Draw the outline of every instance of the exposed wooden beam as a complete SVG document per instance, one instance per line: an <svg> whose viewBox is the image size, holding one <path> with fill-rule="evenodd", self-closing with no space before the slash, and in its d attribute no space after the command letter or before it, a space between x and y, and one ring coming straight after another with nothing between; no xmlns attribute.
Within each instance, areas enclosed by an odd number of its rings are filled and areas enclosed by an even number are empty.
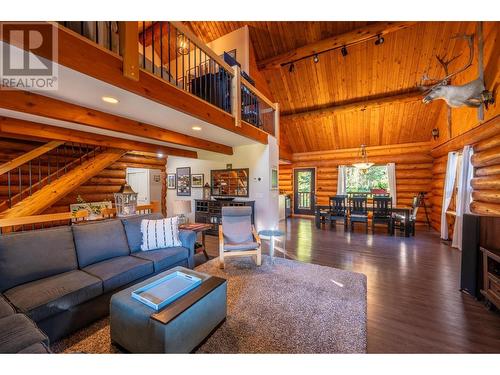
<svg viewBox="0 0 500 375"><path fill-rule="evenodd" d="M106 147L115 147L124 149L130 151L142 151L192 158L197 158L197 153L193 151L135 141L70 129L17 119L8 117L0 116L0 136L10 137L22 137L26 140L26 135L32 136L38 139L47 139L81 143Z"/></svg>
<svg viewBox="0 0 500 375"><path fill-rule="evenodd" d="M112 114L92 109L34 93L20 90L5 90L0 97L0 108L2 108L44 117L71 122L103 129L175 144L178 145L196 148L229 155L233 154L232 147L177 132Z"/></svg>
<svg viewBox="0 0 500 375"><path fill-rule="evenodd" d="M275 69L289 62L295 61L305 57L324 52L328 50L346 45L350 45L362 42L380 35L385 35L400 30L404 29L417 23L413 21L409 22L387 21L389 22L379 22L352 30L352 31L321 40L295 49L276 56L261 60L257 62L259 70L268 69Z"/></svg>
<svg viewBox="0 0 500 375"><path fill-rule="evenodd" d="M127 152L124 150L112 148L99 153L95 157L84 162L79 166L57 179L15 205L11 208L1 213L0 218L4 219L28 216L39 214L85 182L116 161Z"/></svg>
<svg viewBox="0 0 500 375"><path fill-rule="evenodd" d="M291 120L304 119L327 116L336 113L342 112L363 111L369 108L375 108L390 104L400 104L417 101L422 98L421 92L418 90L413 90L406 93L389 95L384 97L372 98L364 98L357 101L344 104L339 104L328 106L328 107L289 114L285 114L281 116L281 120Z"/></svg>
<svg viewBox="0 0 500 375"><path fill-rule="evenodd" d="M34 159L39 156L44 154L65 143L62 141L51 141L47 143L18 157L10 161L0 165L0 175L4 174Z"/></svg>

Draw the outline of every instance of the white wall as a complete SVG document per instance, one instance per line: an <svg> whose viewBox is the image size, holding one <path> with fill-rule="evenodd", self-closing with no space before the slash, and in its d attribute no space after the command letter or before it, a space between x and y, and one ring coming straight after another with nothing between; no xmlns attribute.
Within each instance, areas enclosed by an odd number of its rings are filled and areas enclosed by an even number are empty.
<svg viewBox="0 0 500 375"><path fill-rule="evenodd" d="M249 47L250 39L248 26L245 26L221 37L207 44L207 46L213 50L217 55L221 55L226 52L236 49L236 59L241 65L242 70L249 74Z"/></svg>
<svg viewBox="0 0 500 375"><path fill-rule="evenodd" d="M237 198L237 200L255 200L255 222L257 230L273 228L277 228L279 220L278 190L270 190L270 167L278 165L278 146L274 137L269 136L269 145L255 144L233 147L234 154L230 156L198 151L199 159L193 159L177 157L169 157L167 163L167 173L175 173L177 167L191 167L191 174L204 173L206 182L210 182L210 169L224 169L227 164L232 164L233 168L249 168L249 198ZM167 210L169 216L173 215L173 201L178 200L192 200L192 212L189 216L190 220L194 222L194 199L202 199L202 189L191 189L191 197L178 197L175 190L167 190Z"/></svg>

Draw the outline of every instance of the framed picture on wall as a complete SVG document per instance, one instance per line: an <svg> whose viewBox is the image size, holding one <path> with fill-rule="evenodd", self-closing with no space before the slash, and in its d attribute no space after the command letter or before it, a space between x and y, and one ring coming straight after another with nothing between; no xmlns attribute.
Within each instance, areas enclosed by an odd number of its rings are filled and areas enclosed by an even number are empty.
<svg viewBox="0 0 500 375"><path fill-rule="evenodd" d="M191 196L191 168L189 167L182 167L176 169L177 191L177 196Z"/></svg>
<svg viewBox="0 0 500 375"><path fill-rule="evenodd" d="M270 184L271 190L277 190L278 188L278 168L275 166L271 168L270 180Z"/></svg>
<svg viewBox="0 0 500 375"><path fill-rule="evenodd" d="M191 177L191 187L194 188L203 188L204 182L204 174L192 174Z"/></svg>
<svg viewBox="0 0 500 375"><path fill-rule="evenodd" d="M170 174L167 174L167 188L170 189L176 189L176 174L172 174L174 173Z"/></svg>

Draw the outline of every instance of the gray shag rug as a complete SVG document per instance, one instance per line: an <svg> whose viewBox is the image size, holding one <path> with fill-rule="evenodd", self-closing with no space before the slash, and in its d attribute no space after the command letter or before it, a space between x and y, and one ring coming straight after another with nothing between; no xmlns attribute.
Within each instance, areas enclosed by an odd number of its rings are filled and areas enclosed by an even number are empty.
<svg viewBox="0 0 500 375"><path fill-rule="evenodd" d="M197 353L365 353L367 346L366 331L367 311L366 276L362 274L275 257L274 265L270 265L270 258L264 255L262 267L257 267L250 258L239 258L226 260L226 267L223 271L218 268L218 258L196 267L198 271L228 279L228 313L226 321L198 348ZM120 351L110 341L108 317L50 346L54 352L77 353L116 353Z"/></svg>

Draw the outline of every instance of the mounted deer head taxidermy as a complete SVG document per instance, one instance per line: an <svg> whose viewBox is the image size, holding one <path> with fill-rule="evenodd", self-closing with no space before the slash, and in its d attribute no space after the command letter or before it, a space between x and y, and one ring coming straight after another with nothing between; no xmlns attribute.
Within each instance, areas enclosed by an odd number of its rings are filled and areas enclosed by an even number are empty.
<svg viewBox="0 0 500 375"><path fill-rule="evenodd" d="M483 80L479 78L463 85L450 85L449 82L451 78L466 70L472 65L474 54L473 35L466 35L464 36L457 36L467 40L469 49L469 59L466 65L452 73L449 74L448 65L462 55L455 56L448 60L443 57L436 56L437 60L443 68L445 75L443 78L436 79L430 78L426 74L422 77L422 81L433 81L434 84L427 86L422 85L420 89L425 90L423 101L426 104L438 99L442 99L447 103L449 107L456 108L465 106L478 108L483 103L487 109L489 104L494 102L492 93L486 90Z"/></svg>

